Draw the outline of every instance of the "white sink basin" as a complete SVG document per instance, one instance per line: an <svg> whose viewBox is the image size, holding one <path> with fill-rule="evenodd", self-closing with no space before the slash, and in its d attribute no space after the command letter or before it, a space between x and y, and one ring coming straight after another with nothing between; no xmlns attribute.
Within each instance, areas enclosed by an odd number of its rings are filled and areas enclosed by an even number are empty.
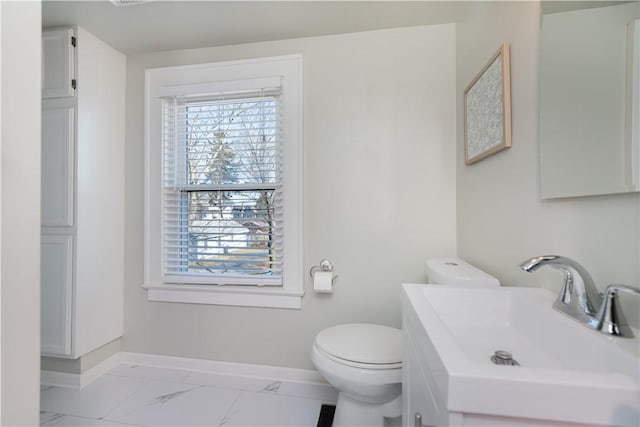
<svg viewBox="0 0 640 427"><path fill-rule="evenodd" d="M426 331L426 339L421 348L435 387L450 411L597 425L640 426L640 344L637 331L634 339L612 338L588 328L552 309L555 295L545 289L508 287L486 289L451 287L440 285L403 285L404 310L411 310L408 327ZM511 353L520 366L495 365L489 360L496 350L504 350Z"/></svg>

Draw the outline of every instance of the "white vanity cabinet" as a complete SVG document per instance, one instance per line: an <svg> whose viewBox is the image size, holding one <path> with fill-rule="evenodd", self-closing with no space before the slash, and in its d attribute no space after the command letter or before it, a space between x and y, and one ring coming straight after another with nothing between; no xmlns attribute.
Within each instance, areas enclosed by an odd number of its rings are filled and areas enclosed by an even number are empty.
<svg viewBox="0 0 640 427"><path fill-rule="evenodd" d="M124 220L124 124L126 57L82 29L73 27L43 31L42 149L41 244L41 304L42 354L48 356L77 358L121 336L123 328Z"/></svg>
<svg viewBox="0 0 640 427"><path fill-rule="evenodd" d="M435 426L438 413L438 407L428 386L427 379L420 365L414 344L410 340L407 334L404 338L403 353L404 357L403 364L403 395L404 397L403 420L406 420L405 425L410 426Z"/></svg>
<svg viewBox="0 0 640 427"><path fill-rule="evenodd" d="M521 418L468 412L463 409L451 407L451 384L455 379L448 372L422 324L419 312L412 304L404 291L402 296L403 338L403 427L531 427L556 426L568 427L569 424ZM485 397L486 391L477 389L477 400Z"/></svg>
<svg viewBox="0 0 640 427"><path fill-rule="evenodd" d="M417 326L418 321L412 312L403 305L403 395L403 426L408 427L430 427L456 425L463 425L454 422L459 418L459 414L451 413L447 411L446 403L437 389L437 379L428 374L438 364L437 360L428 361L425 356L426 352L422 347L428 338ZM442 375L446 376L446 372L442 371Z"/></svg>
<svg viewBox="0 0 640 427"><path fill-rule="evenodd" d="M638 338L613 339L570 319L552 308L556 295L544 288L508 287L492 287L402 284L403 350L403 423L405 427L515 427L640 426L638 346ZM491 357L494 351L506 349L515 351L520 365L493 364Z"/></svg>

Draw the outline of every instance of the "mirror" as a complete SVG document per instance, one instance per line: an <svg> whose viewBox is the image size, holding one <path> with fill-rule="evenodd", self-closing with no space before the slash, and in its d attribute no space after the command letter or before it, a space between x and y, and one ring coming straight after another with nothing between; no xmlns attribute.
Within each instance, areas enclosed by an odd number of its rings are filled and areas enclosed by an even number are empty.
<svg viewBox="0 0 640 427"><path fill-rule="evenodd" d="M540 45L540 106L539 117L541 196L545 199L640 191L640 123L638 103L640 98L639 58L640 54L640 3L634 2L543 2Z"/></svg>

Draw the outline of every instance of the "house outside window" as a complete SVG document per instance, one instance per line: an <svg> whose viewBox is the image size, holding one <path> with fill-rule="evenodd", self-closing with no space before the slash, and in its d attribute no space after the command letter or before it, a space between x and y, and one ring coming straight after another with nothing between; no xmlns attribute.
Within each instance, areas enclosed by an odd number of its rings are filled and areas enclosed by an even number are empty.
<svg viewBox="0 0 640 427"><path fill-rule="evenodd" d="M253 60L150 69L146 75L147 128L146 137L146 230L145 247L146 263L145 286L150 300L235 305L300 308L303 280L302 273L301 168L302 164L301 117L301 56L288 56Z"/></svg>

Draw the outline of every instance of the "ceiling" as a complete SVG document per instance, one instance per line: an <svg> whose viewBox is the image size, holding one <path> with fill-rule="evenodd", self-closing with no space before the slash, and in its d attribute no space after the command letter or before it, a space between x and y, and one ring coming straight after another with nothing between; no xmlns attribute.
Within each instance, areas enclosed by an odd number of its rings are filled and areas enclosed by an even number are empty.
<svg viewBox="0 0 640 427"><path fill-rule="evenodd" d="M467 3L459 1L214 1L155 1L123 6L117 6L106 0L76 1L43 0L43 29L67 25L79 25L121 52L128 54L157 51L216 46L355 32L407 26L437 24L455 22Z"/></svg>

